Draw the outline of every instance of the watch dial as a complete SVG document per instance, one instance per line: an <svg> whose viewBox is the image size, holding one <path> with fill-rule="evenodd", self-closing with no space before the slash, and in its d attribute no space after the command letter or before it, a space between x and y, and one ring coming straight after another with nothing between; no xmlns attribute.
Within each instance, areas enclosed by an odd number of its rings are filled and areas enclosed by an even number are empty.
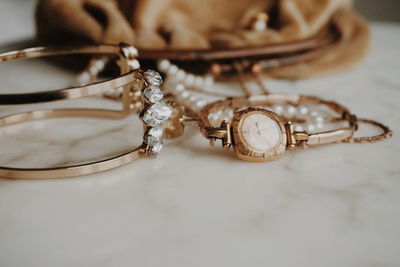
<svg viewBox="0 0 400 267"><path fill-rule="evenodd" d="M243 119L241 127L241 133L244 142L248 147L257 152L261 152L262 153L267 152L275 148L281 142L282 134L281 130L278 124L275 120L264 114L255 113L247 116Z"/></svg>

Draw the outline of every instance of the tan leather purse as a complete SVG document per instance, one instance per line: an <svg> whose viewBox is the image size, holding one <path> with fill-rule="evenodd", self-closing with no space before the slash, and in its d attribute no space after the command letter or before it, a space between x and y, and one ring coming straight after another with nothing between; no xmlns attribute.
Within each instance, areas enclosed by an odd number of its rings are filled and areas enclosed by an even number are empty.
<svg viewBox="0 0 400 267"><path fill-rule="evenodd" d="M344 69L359 61L367 50L369 39L369 29L367 23L352 10L352 0L194 0L67 0L40 0L37 10L37 19L38 37L47 43L96 42L110 43L127 42L139 47L141 59L158 59L167 58L185 63L193 61L200 62L199 66L208 66L215 62L225 63L235 61L245 62L251 67L255 61L263 63L265 72L270 76L288 78L302 78Z"/></svg>

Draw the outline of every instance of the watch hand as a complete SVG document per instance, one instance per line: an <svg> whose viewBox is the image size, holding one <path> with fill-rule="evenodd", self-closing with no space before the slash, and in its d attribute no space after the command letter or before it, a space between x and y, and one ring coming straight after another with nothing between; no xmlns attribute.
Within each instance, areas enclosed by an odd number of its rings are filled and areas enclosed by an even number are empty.
<svg viewBox="0 0 400 267"><path fill-rule="evenodd" d="M271 126L263 129L259 129L259 131L265 131L273 128L273 126Z"/></svg>
<svg viewBox="0 0 400 267"><path fill-rule="evenodd" d="M271 146L272 144L271 145L271 140L267 137L265 139L264 137L264 141L267 143L269 143L267 144Z"/></svg>

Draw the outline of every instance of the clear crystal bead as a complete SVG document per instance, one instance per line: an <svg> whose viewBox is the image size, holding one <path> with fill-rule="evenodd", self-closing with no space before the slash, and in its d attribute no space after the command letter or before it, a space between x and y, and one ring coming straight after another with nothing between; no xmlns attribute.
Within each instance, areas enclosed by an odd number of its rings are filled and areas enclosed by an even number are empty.
<svg viewBox="0 0 400 267"><path fill-rule="evenodd" d="M158 138L161 138L163 134L163 130L161 126L154 126L156 127L152 127L148 132L148 135Z"/></svg>
<svg viewBox="0 0 400 267"><path fill-rule="evenodd" d="M163 102L159 102L150 106L145 112L143 116L143 120L146 124L150 126L154 126L159 125L169 118L172 113L172 108L167 104Z"/></svg>
<svg viewBox="0 0 400 267"><path fill-rule="evenodd" d="M155 158L157 157L161 150L163 146L163 145L162 141L161 141L150 148L149 153L150 157Z"/></svg>
<svg viewBox="0 0 400 267"><path fill-rule="evenodd" d="M144 77L146 81L147 82L151 85L155 85L158 86L162 84L162 79L161 75L157 72L153 70L149 70L144 73Z"/></svg>
<svg viewBox="0 0 400 267"><path fill-rule="evenodd" d="M161 142L161 139L163 134L163 130L161 126L156 126L149 129L147 135L146 140L145 140L147 144L152 146L156 145Z"/></svg>
<svg viewBox="0 0 400 267"><path fill-rule="evenodd" d="M144 95L148 101L152 103L156 103L160 101L163 97L163 94L159 87L152 85L148 87L144 90Z"/></svg>
<svg viewBox="0 0 400 267"><path fill-rule="evenodd" d="M153 146L154 146L161 142L161 139L153 136L147 136L146 140L145 140L148 145Z"/></svg>

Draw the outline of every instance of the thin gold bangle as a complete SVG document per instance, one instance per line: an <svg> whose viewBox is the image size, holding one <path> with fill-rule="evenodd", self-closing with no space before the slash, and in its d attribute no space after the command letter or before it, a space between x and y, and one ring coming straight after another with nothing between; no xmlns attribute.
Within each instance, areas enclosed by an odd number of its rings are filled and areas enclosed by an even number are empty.
<svg viewBox="0 0 400 267"><path fill-rule="evenodd" d="M51 168L20 168L0 167L0 177L15 179L37 179L60 178L85 175L111 169L128 163L139 158L140 156L145 154L146 148L143 144L137 148L130 151L113 157L98 161L84 164L80 164L63 167ZM52 109L48 110L39 110L30 112L15 114L1 118L0 119L0 126L4 126L35 120L40 120L49 118L72 117L92 117L108 119L117 119L121 118L122 114L120 111L113 110L91 109Z"/></svg>
<svg viewBox="0 0 400 267"><path fill-rule="evenodd" d="M0 166L0 177L14 179L38 179L61 178L91 174L115 168L131 162L142 156L156 157L162 144L162 140L154 142L154 136L151 135L151 131L157 127L171 115L172 111L170 107L159 99L155 102L150 101L150 98L143 92L142 99L143 108L140 116L144 124L144 134L143 143L138 147L128 152L102 160L93 162L62 167L50 168L16 168ZM131 113L131 105L127 105L128 109L118 110L94 109L59 109L39 110L15 114L0 118L0 125L2 127L34 120L40 120L49 118L72 117L91 117L109 119L120 119L125 117ZM155 111L156 105L161 106L164 112L169 113L160 119L160 114L156 114L156 122L151 121L150 117ZM130 87L125 86L123 93L123 103L129 103L132 96ZM147 73L135 72L133 74L139 74L143 79L144 88L142 89L145 93L146 88L154 87L149 80L145 78ZM133 75L131 72L125 75Z"/></svg>
<svg viewBox="0 0 400 267"><path fill-rule="evenodd" d="M145 152L145 147L141 146L129 152L110 158L95 162L70 166L54 168L13 168L0 166L0 177L14 179L37 179L60 178L85 175L102 171L117 167L137 159ZM128 106L121 110L89 109L59 109L39 110L28 112L14 114L0 118L0 125L2 127L24 122L35 120L40 120L49 118L72 117L92 117L110 119L120 119L125 117L131 113ZM92 93L101 90L108 90L119 87L123 87L130 91L129 85L138 78L136 71L131 71L124 75L110 80L87 86L75 88L80 91ZM124 98L123 103L130 103L129 99ZM124 96L129 97L128 93Z"/></svg>
<svg viewBox="0 0 400 267"><path fill-rule="evenodd" d="M137 55L137 50L132 46L125 44L116 45L106 44L101 45L74 46L62 47L37 47L2 53L0 55L0 62L6 62L14 60L52 56L80 54L110 55L118 58L118 62L121 69L121 74L126 74L128 71L133 69L129 66L135 66L139 69L139 65L136 59ZM131 78L129 75L120 77L109 82L94 83L86 86L71 87L62 89L29 93L9 94L0 94L0 105L30 104L47 102L85 97L106 92L108 90L117 88Z"/></svg>
<svg viewBox="0 0 400 267"><path fill-rule="evenodd" d="M162 142L159 129L161 124L171 115L172 111L168 104L161 101L163 95L158 87L162 81L160 74L150 70L145 72L138 70L139 65L136 59L137 53L136 48L121 43L121 45L109 45L51 48L42 47L4 53L0 55L0 61L6 61L20 58L79 53L118 53L120 66L122 75L112 79L84 86L68 88L56 91L31 93L25 94L0 95L0 102L4 104L14 104L31 103L76 98L94 95L122 87L122 110L90 109L60 109L38 110L10 115L0 118L0 126L7 126L33 120L40 120L49 118L72 117L92 117L110 119L118 119L123 118L134 112L139 103L142 110L140 116L144 125L144 135L143 142L139 147L127 152L102 160L93 162L53 168L16 168L0 166L0 177L15 179L37 179L62 178L95 173L111 169L128 163L145 155L155 158L162 146Z"/></svg>

